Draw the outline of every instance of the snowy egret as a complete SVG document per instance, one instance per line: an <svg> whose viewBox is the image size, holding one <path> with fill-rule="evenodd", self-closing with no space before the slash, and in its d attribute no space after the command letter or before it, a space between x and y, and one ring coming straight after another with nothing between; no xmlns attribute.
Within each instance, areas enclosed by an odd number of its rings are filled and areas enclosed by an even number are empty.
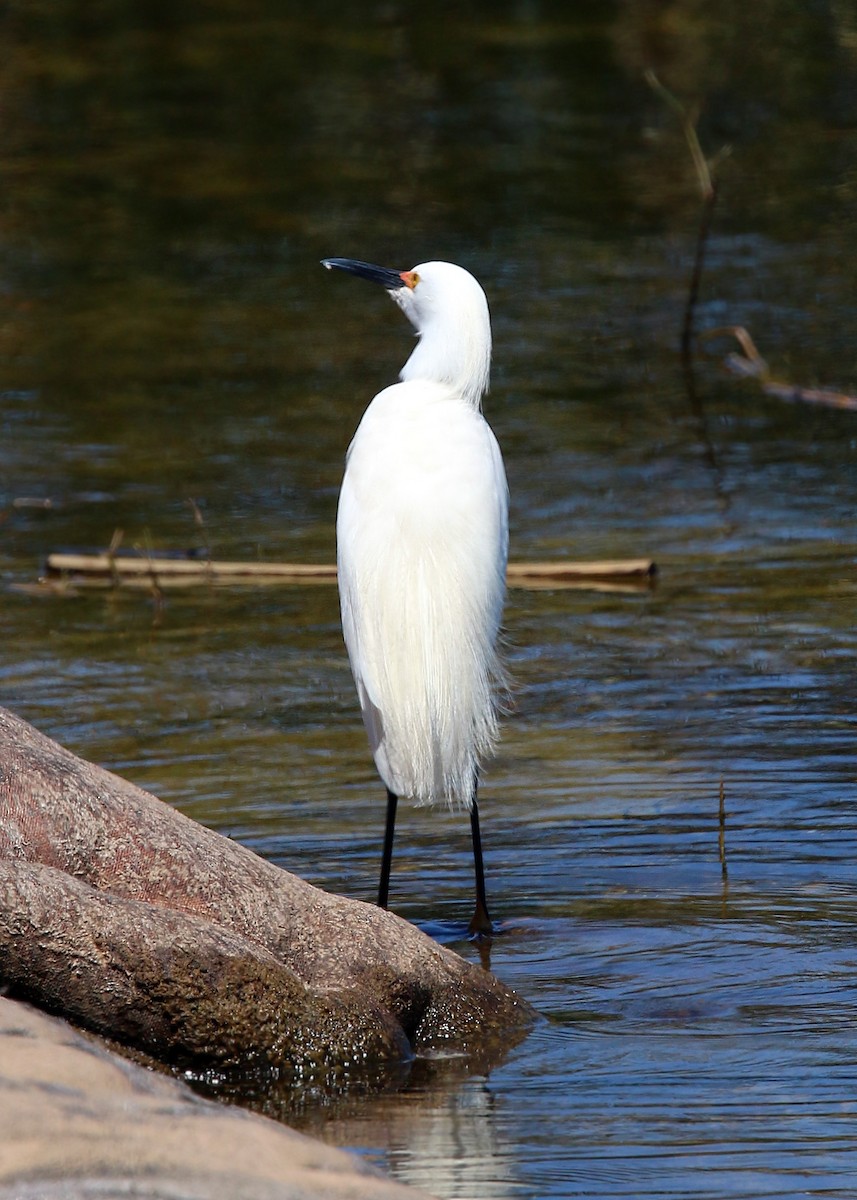
<svg viewBox="0 0 857 1200"><path fill-rule="evenodd" d="M323 259L323 265L381 283L417 330L418 344L400 373L400 382L381 390L365 411L348 451L337 516L337 562L343 632L371 750L388 797L378 903L386 909L398 797L464 808L470 812L477 905L468 929L473 933L491 933L485 887L477 798L478 766L494 749L505 679L496 645L504 601L508 535L508 490L500 448L481 412L481 399L489 384L491 333L488 306L482 287L464 268L445 262L428 262L402 272L348 259Z"/></svg>

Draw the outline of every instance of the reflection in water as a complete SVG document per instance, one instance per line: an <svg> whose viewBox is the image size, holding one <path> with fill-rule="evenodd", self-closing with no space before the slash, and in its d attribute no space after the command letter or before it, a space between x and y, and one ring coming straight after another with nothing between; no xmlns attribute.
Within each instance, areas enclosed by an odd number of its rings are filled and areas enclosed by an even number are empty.
<svg viewBox="0 0 857 1200"><path fill-rule="evenodd" d="M853 1191L855 1034L855 583L857 482L854 415L785 405L698 362L694 408L677 367L676 346L699 207L680 130L640 78L646 66L700 113L703 145L731 143L700 293L698 327L747 326L780 376L854 390L857 29L849 4L645 2L583 7L547 0L502 11L480 0L442 15L403 4L296 6L214 0L171 11L103 3L89 17L62 1L8 10L0 95L3 245L0 338L0 562L7 581L30 583L49 549L106 547L119 526L129 547L209 546L216 558L333 561L333 515L346 445L365 397L393 377L409 341L381 295L376 318L332 295L317 260L335 252L402 264L440 256L464 263L487 284L496 336L494 387L484 407L503 444L512 491L512 558L656 558L659 586L637 594L512 590L505 617L517 705L484 785L483 834L495 916L511 930L491 945L491 965L549 1018L500 1065L412 1075L381 1094L302 1098L301 1124L367 1154L440 1196L743 1197ZM41 603L7 590L0 597L2 699L51 734L324 887L370 899L376 882L382 805L354 703L333 589L171 593L156 625L150 596L73 596ZM407 808L400 816L393 909L433 929L460 925L471 879L466 821ZM720 783L726 791L727 890L718 847Z"/></svg>
<svg viewBox="0 0 857 1200"><path fill-rule="evenodd" d="M509 1141L504 1138L497 1121L498 1100L485 1077L448 1071L444 1089L416 1085L394 1097L388 1096L350 1117L341 1117L331 1126L309 1126L310 1130L340 1146L357 1149L401 1181L440 1196L481 1198L495 1200L524 1194L516 1177L516 1159ZM383 1130L383 1145L379 1144L379 1132Z"/></svg>
<svg viewBox="0 0 857 1200"><path fill-rule="evenodd" d="M508 1144L501 1145L494 1117L496 1101L484 1079L469 1079L430 1106L413 1113L398 1111L388 1123L389 1141L382 1161L401 1181L442 1195L483 1197L495 1200L521 1194L514 1181L514 1159ZM348 1125L338 1131L338 1136L350 1141ZM353 1132L359 1134L359 1125Z"/></svg>

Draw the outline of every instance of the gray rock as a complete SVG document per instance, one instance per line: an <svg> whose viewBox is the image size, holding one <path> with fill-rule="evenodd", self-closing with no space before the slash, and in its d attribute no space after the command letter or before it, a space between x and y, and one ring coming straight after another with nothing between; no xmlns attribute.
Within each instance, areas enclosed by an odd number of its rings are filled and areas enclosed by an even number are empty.
<svg viewBox="0 0 857 1200"><path fill-rule="evenodd" d="M0 998L0 1200L382 1200L426 1200L426 1193L391 1182L355 1157L315 1141L262 1117L202 1100L181 1082L146 1070L114 1054L89 1037L21 1003Z"/></svg>

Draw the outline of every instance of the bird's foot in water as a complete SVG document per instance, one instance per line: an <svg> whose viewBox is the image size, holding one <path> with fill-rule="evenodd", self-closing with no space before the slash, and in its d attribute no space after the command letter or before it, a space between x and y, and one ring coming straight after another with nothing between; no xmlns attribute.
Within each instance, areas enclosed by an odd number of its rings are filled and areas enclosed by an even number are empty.
<svg viewBox="0 0 857 1200"><path fill-rule="evenodd" d="M486 906L480 898L476 904L476 908L468 926L468 934L474 940L491 939L494 935L494 927L487 910Z"/></svg>

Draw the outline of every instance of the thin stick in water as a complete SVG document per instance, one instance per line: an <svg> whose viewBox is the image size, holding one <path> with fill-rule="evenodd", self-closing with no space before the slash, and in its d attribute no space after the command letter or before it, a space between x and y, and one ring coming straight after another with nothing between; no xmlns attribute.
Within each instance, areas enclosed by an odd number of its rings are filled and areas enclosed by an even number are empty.
<svg viewBox="0 0 857 1200"><path fill-rule="evenodd" d="M723 881L726 882L728 877L728 873L726 853L726 842L725 838L726 832L725 786L722 776L719 787L719 827L718 846L722 877Z"/></svg>

